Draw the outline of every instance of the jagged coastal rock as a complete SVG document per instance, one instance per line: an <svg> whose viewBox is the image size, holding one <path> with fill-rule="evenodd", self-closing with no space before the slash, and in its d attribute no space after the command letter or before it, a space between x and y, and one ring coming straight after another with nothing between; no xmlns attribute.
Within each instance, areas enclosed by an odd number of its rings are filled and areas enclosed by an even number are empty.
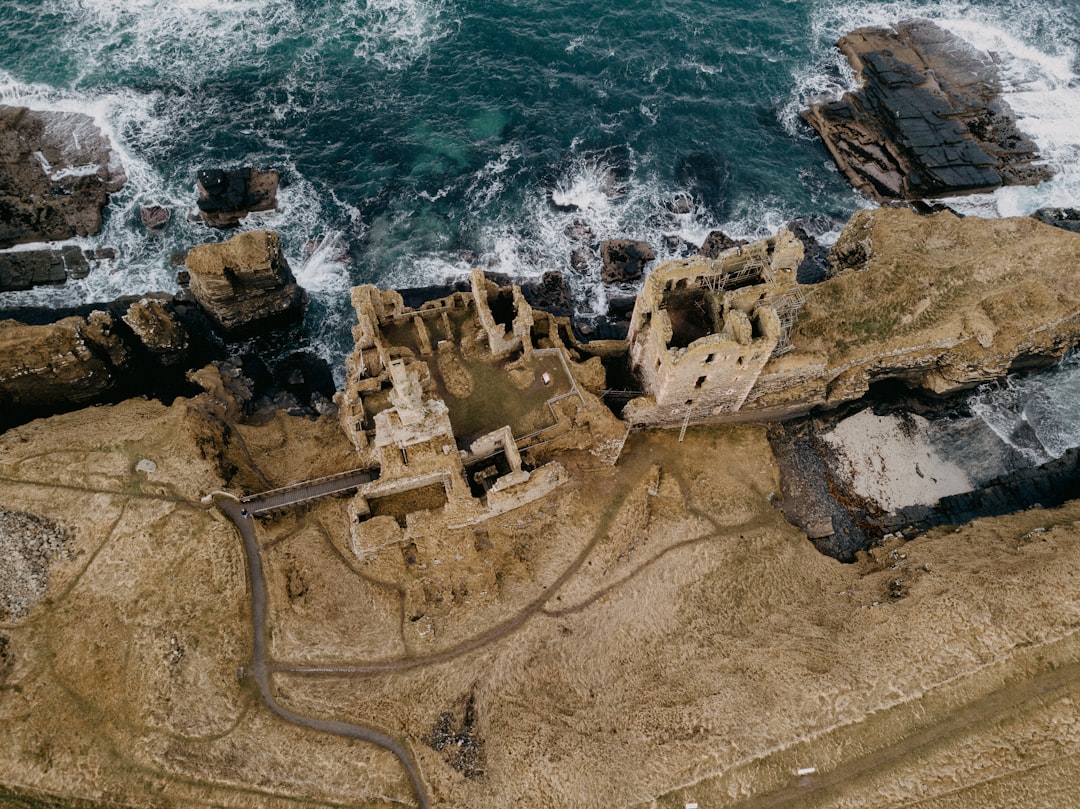
<svg viewBox="0 0 1080 809"><path fill-rule="evenodd" d="M185 264L190 277L190 288L197 301L227 334L234 334L271 321L280 321L299 316L304 298L303 290L298 286L282 251L279 233L257 230L242 233L223 243L198 245L188 253Z"/></svg>
<svg viewBox="0 0 1080 809"><path fill-rule="evenodd" d="M36 111L25 108L0 105L0 207L0 249L23 243L61 240L98 233L102 223L102 211L111 193L120 189L127 179L122 166L107 139L89 116L72 112Z"/></svg>
<svg viewBox="0 0 1080 809"><path fill-rule="evenodd" d="M910 20L888 28L862 28L842 37L837 44L860 78L860 88L838 99L816 104L804 113L805 120L819 132L837 164L857 189L875 199L915 199L991 190L1002 185L1035 184L1051 176L1048 168L1039 163L1035 144L1017 128L1012 112L1001 97L996 67L992 59L928 20Z"/></svg>
<svg viewBox="0 0 1080 809"><path fill-rule="evenodd" d="M697 252L697 254L713 259L717 258L720 253L737 246L746 244L746 241L734 239L730 237L722 231L718 230L714 230L709 233Z"/></svg>
<svg viewBox="0 0 1080 809"><path fill-rule="evenodd" d="M0 292L26 290L39 285L61 284L70 279L84 279L100 262L115 260L116 254L112 249L84 250L75 245L68 244L58 249L0 251Z"/></svg>
<svg viewBox="0 0 1080 809"><path fill-rule="evenodd" d="M171 301L148 297L144 297L129 306L122 319L145 349L163 365L168 366L174 365L185 359L191 343L189 332L177 316Z"/></svg>
<svg viewBox="0 0 1080 809"><path fill-rule="evenodd" d="M0 320L0 411L4 412L5 422L19 411L37 410L41 414L84 405L99 400L117 384L117 370L131 361L131 348L116 332L116 321L109 312L97 311L86 317L68 317L50 325L32 326L9 320Z"/></svg>
<svg viewBox="0 0 1080 809"><path fill-rule="evenodd" d="M1033 212L1032 217L1044 223L1070 231L1080 233L1080 209L1070 208L1043 208Z"/></svg>
<svg viewBox="0 0 1080 809"><path fill-rule="evenodd" d="M274 170L264 170L247 167L233 170L207 169L199 172L197 182L199 215L208 226L221 228L235 226L250 213L274 210L277 205L276 195L279 182L279 173Z"/></svg>
<svg viewBox="0 0 1080 809"><path fill-rule="evenodd" d="M618 283L635 280L640 278L647 264L655 259L655 251L647 242L624 239L612 239L601 242L600 253L603 264L601 278L604 283Z"/></svg>
<svg viewBox="0 0 1080 809"><path fill-rule="evenodd" d="M192 307L177 303L168 295L158 295L104 305L85 314L68 316L51 323L31 325L12 319L0 320L0 430L31 418L112 400L128 395L173 389L184 380L183 368L204 358L207 334L192 334L191 328L207 330L208 326Z"/></svg>

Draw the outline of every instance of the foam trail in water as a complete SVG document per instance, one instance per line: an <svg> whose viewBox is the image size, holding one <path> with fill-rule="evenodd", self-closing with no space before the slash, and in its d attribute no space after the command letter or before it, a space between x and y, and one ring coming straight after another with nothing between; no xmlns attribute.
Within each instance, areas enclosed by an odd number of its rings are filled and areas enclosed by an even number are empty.
<svg viewBox="0 0 1080 809"><path fill-rule="evenodd" d="M598 245L603 240L618 238L640 239L652 245L661 261L696 248L716 224L712 216L683 189L663 183L642 166L632 152L626 166L605 153L573 153L549 187L533 184L526 199L511 208L519 211L511 222L505 216L488 222L480 232L480 260L485 267L517 277L537 277L549 269L562 272L571 289L578 312L585 315L606 313L608 296L634 294L641 282L613 285L601 284Z"/></svg>
<svg viewBox="0 0 1080 809"><path fill-rule="evenodd" d="M76 84L95 83L129 73L141 79L150 74L163 81L192 87L241 67L257 68L265 64L268 53L287 43L311 41L306 55L317 60L319 51L348 43L358 58L394 71L411 64L450 29L443 22L444 0L351 0L314 7L296 0L49 0L45 9L70 20L64 45L78 55L82 73Z"/></svg>
<svg viewBox="0 0 1080 809"><path fill-rule="evenodd" d="M376 63L389 70L401 69L419 58L437 41L448 34L450 29L445 20L445 4L437 0L356 0L346 4L343 10L346 29L352 32L359 42L353 53L365 61Z"/></svg>

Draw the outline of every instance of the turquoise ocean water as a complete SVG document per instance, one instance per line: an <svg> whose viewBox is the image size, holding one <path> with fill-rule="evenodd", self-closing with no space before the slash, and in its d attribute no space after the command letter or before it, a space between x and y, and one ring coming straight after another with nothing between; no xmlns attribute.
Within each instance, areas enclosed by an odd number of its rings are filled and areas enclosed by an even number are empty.
<svg viewBox="0 0 1080 809"><path fill-rule="evenodd" d="M554 268L567 274L581 311L603 313L609 293L599 282L599 268L572 270L570 225L582 221L596 239L620 236L647 239L667 255L718 226L736 237L764 236L793 217L805 218L826 242L852 212L867 205L836 172L823 146L797 116L807 98L852 86L852 77L831 45L840 34L857 26L927 15L998 58L1008 99L1058 175L1044 186L955 201L965 211L989 215L1025 214L1043 205L1080 205L1080 2L836 2L832 0L626 0L606 3L571 0L0 0L0 102L85 111L95 116L119 148L131 180L111 204L105 229L87 244L120 249L115 267L62 287L5 296L4 306L85 302L155 290L176 290L169 253L226 236L186 221L198 168L257 164L282 169L281 210L244 225L281 230L293 270L311 295L307 344L340 370L352 320L345 290L359 281L411 287L463 276L474 264L526 278ZM166 204L175 211L164 236L148 236L137 220L140 205ZM672 213L674 197L691 198L689 212Z"/></svg>

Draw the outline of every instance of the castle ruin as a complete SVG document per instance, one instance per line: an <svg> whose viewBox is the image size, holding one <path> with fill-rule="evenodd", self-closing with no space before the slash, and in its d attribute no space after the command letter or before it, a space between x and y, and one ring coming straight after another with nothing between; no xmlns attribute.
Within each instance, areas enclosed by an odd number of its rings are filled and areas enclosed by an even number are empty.
<svg viewBox="0 0 1080 809"><path fill-rule="evenodd" d="M792 326L803 297L795 273L804 253L802 243L784 229L777 236L726 251L713 260L698 257L662 264L647 278L634 308L628 337L631 367L641 380L645 395L628 403L623 417L635 427L670 426L719 418L741 409L770 359L787 350Z"/></svg>

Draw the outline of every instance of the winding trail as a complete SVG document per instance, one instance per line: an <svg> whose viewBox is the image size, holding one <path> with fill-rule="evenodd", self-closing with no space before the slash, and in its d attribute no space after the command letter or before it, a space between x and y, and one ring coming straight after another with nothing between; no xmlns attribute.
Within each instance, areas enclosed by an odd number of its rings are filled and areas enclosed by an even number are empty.
<svg viewBox="0 0 1080 809"><path fill-rule="evenodd" d="M431 804L418 767L411 753L401 741L372 727L338 721L315 718L296 713L283 707L276 701L269 681L270 669L267 664L265 639L267 594L262 562L252 520L244 503L231 495L219 492L212 495L213 504L235 524L242 537L251 581L253 637L253 661L251 670L264 702L273 713L289 723L314 730L370 743L389 751L397 757L406 771L421 809L431 809ZM254 497L250 502L258 502Z"/></svg>

